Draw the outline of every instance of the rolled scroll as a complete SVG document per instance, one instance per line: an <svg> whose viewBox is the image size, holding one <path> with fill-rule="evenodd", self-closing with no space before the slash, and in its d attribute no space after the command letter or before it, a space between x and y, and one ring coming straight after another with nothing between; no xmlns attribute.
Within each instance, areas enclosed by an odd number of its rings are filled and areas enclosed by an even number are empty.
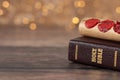
<svg viewBox="0 0 120 80"><path fill-rule="evenodd" d="M84 19L80 22L79 26L79 30L80 34L85 35L83 36L87 36L94 37L104 39L118 41L120 41L120 22L116 21L108 20L103 20L92 18L86 18L88 19Z"/></svg>

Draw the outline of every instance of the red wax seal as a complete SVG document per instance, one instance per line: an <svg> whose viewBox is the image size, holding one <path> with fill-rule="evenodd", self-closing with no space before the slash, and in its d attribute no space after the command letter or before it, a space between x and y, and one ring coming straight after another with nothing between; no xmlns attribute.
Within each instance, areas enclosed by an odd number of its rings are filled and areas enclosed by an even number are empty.
<svg viewBox="0 0 120 80"><path fill-rule="evenodd" d="M85 26L88 28L92 28L96 26L100 21L99 19L88 19L87 21L86 19Z"/></svg>
<svg viewBox="0 0 120 80"><path fill-rule="evenodd" d="M106 32L111 29L114 25L115 23L113 21L109 20L104 20L106 21L102 21L98 26L98 29L102 32Z"/></svg>
<svg viewBox="0 0 120 80"><path fill-rule="evenodd" d="M116 33L120 34L120 22L117 21L117 22L114 26L113 28Z"/></svg>

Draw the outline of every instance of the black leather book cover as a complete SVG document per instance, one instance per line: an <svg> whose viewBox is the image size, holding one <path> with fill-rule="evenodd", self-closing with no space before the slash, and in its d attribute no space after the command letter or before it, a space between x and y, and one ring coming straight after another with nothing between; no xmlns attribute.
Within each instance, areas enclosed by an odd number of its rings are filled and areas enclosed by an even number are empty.
<svg viewBox="0 0 120 80"><path fill-rule="evenodd" d="M80 37L78 38L77 38L70 40L69 45L69 53L68 58L71 62L72 61L85 64L96 66L100 67L113 69L116 70L120 70L120 42L118 42L106 40L99 39L87 37Z"/></svg>

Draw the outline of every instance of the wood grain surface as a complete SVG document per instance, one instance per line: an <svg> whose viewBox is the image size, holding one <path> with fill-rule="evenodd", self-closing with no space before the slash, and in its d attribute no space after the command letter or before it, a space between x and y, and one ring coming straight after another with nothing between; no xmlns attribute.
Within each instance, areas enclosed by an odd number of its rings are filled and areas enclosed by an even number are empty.
<svg viewBox="0 0 120 80"><path fill-rule="evenodd" d="M38 26L37 30L33 31L29 30L28 26L13 26L15 25L11 26L13 25L9 26L1 26L0 24L0 46L33 46L37 47L42 46L47 46L51 47L51 46L53 47L58 46L56 47L63 46L67 46L68 43L70 39L80 36L78 32L77 28L73 30L69 31L65 31L67 30L63 27L65 26L57 26L57 25L52 26L48 25L50 26L40 25Z"/></svg>
<svg viewBox="0 0 120 80"><path fill-rule="evenodd" d="M71 62L67 60L67 56L68 54L67 49L69 48L65 47L2 47L4 46L0 47L0 79L3 80L79 80L77 79L82 80L118 80L119 78L119 72L110 70L102 69L90 66L88 66Z"/></svg>
<svg viewBox="0 0 120 80"><path fill-rule="evenodd" d="M31 31L27 28L29 27L21 26L11 26L7 25L9 26L0 26L0 80L89 80L118 80L119 78L120 73L116 71L103 69L98 68L84 65L75 63L68 61L68 43L70 39L80 36L78 33L78 30L67 31L63 28L59 27L55 28L57 27L48 26L50 27L41 26L41 24L37 29L36 31Z"/></svg>

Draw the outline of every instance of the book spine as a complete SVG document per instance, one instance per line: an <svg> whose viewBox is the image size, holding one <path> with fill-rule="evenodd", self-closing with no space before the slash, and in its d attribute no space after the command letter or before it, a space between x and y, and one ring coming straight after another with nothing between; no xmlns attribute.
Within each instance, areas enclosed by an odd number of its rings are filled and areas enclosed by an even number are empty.
<svg viewBox="0 0 120 80"><path fill-rule="evenodd" d="M71 61L77 62L90 65L101 67L114 69L116 70L120 70L120 49L115 47L111 47L103 45L90 43L82 42L70 41L69 46L69 55L68 59Z"/></svg>

